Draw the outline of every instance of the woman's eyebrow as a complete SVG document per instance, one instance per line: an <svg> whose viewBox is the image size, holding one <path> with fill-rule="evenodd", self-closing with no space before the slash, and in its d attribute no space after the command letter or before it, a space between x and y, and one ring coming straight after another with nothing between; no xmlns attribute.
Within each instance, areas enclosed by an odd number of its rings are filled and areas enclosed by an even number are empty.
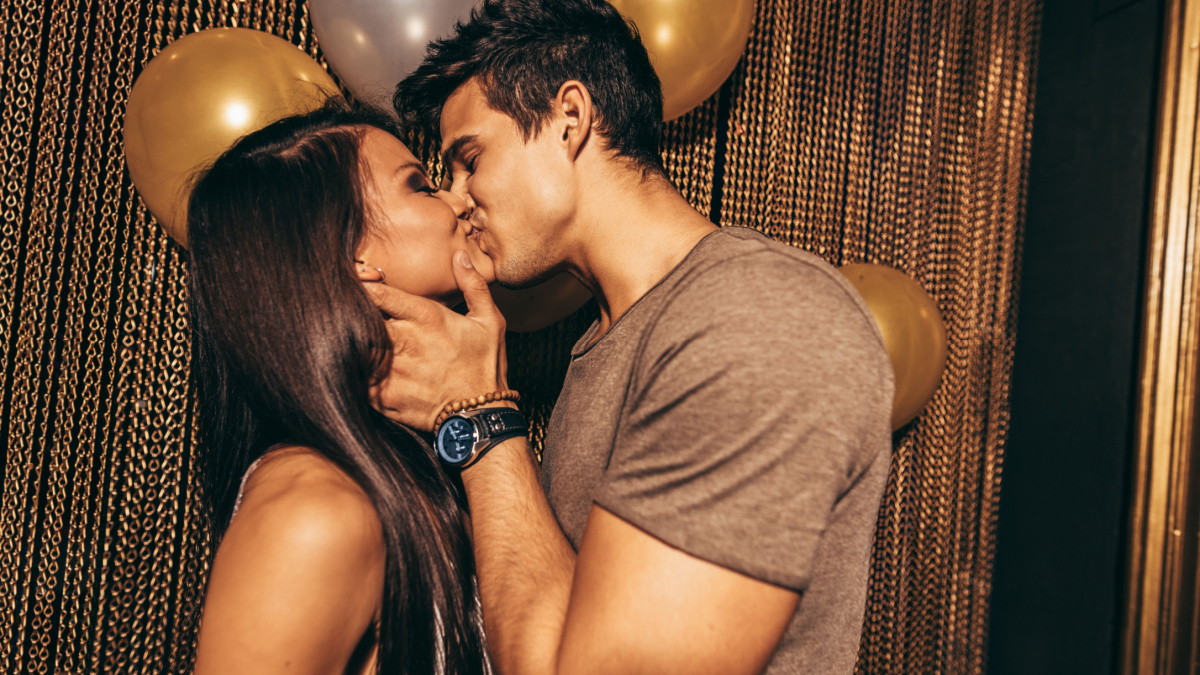
<svg viewBox="0 0 1200 675"><path fill-rule="evenodd" d="M426 168L423 163L414 160L414 161L409 162L399 165L393 175L393 176L398 177L402 174L410 170L415 170L428 180L428 174Z"/></svg>

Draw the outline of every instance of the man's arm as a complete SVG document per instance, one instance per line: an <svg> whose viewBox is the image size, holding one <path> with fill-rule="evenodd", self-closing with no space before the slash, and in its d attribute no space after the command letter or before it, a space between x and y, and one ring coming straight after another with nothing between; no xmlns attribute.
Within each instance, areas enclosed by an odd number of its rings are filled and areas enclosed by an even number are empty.
<svg viewBox="0 0 1200 675"><path fill-rule="evenodd" d="M593 506L577 559L559 528L537 480L537 471L523 439L514 439L496 448L462 474L472 513L476 557L489 645L500 674L682 673L756 674L765 667L797 604L797 593L759 581L689 555L662 542L598 506Z"/></svg>
<svg viewBox="0 0 1200 675"><path fill-rule="evenodd" d="M672 673L757 673L763 669L785 629L799 598L796 592L754 579L689 555L666 544L599 507L593 507L577 558L558 526L538 482L536 465L523 438L503 443L462 474L471 508L475 551L489 646L500 674ZM470 363L443 356L437 345L447 340L443 326L471 320L478 329L466 324L456 334L475 341L502 334L503 326L478 275L456 264L455 272L470 308L467 317L419 315L430 308L387 288L374 288L375 301L391 316L403 319L390 327L398 345L391 378L379 388L386 413L414 425L432 418L440 402L413 405L422 395L412 393L407 382L430 371L442 373L441 383L471 382L466 391L445 394L449 399L469 396L494 377L496 388L505 388L502 375L480 376L487 363ZM499 320L499 333L487 327ZM488 349L453 350L490 353ZM388 407L392 400L407 403Z"/></svg>

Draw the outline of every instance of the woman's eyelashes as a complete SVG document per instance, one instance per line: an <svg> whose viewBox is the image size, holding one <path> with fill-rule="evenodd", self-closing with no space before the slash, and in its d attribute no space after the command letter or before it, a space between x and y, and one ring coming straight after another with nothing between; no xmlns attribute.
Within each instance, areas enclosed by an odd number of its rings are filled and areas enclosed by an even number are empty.
<svg viewBox="0 0 1200 675"><path fill-rule="evenodd" d="M432 195L437 191L432 185L428 178L419 173L414 173L409 180L409 188L416 192L423 192Z"/></svg>

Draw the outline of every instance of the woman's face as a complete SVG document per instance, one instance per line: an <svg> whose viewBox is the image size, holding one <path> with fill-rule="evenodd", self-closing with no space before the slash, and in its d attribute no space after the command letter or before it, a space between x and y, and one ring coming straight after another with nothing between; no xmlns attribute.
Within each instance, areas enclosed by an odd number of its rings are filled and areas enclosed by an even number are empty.
<svg viewBox="0 0 1200 675"><path fill-rule="evenodd" d="M452 306L463 299L453 278L452 261L457 250L466 251L477 271L490 283L494 281L493 262L481 252L474 239L468 239L473 227L463 218L466 206L461 199L448 192L436 190L430 183L423 166L400 140L378 128L367 128L362 139L360 151L364 167L365 200L368 205L368 227L357 253L357 260L367 267L382 270L387 285Z"/></svg>

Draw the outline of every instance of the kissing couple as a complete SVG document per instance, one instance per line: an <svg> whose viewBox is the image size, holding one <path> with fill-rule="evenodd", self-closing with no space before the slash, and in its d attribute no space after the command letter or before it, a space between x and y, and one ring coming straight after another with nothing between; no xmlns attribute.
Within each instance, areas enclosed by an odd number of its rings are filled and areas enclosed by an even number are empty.
<svg viewBox="0 0 1200 675"><path fill-rule="evenodd" d="M890 460L891 366L872 316L847 281L825 261L747 228L719 228L690 206L668 179L659 150L663 113L661 87L637 31L603 0L486 0L395 89L399 123L438 137L450 181L439 189L404 142L392 117L334 100L314 112L284 119L241 139L199 178L189 202L190 306L206 493L218 546L205 595L195 670L198 675L249 673L562 674L686 673L701 674L852 673L861 633L873 532ZM565 383L548 426L541 464L530 451L518 394L508 387L504 318L491 299L489 284L521 289L565 272L579 280L599 302L599 318L574 346Z"/></svg>

